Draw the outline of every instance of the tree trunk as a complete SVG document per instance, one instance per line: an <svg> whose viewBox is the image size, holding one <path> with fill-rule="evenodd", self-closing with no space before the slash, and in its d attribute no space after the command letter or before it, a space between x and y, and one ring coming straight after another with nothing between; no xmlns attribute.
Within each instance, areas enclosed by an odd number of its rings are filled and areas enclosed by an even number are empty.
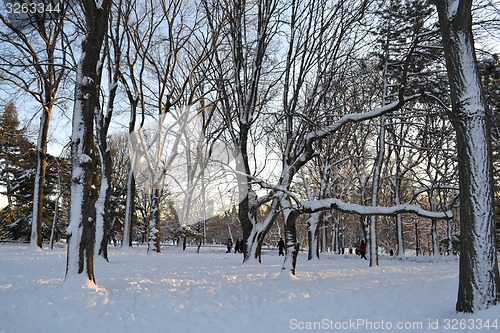
<svg viewBox="0 0 500 333"><path fill-rule="evenodd" d="M98 142L97 146L100 160L101 181L98 202L96 209L98 208L96 226L96 243L95 247L96 253L108 261L107 245L112 226L110 213L112 186L112 163L111 152L107 144L109 128L114 110L114 103L116 96L119 82L121 53L118 41L112 40L114 55L114 59L108 59L108 64L113 60L114 66L108 65L108 70L110 76L108 84L110 89L107 104L107 108L96 116L96 127L97 125L96 137ZM119 17L122 13L118 12L118 21L115 34L119 34ZM103 66L100 66L101 73ZM121 5L118 6L120 12Z"/></svg>
<svg viewBox="0 0 500 333"><path fill-rule="evenodd" d="M135 213L135 178L133 169L131 168L129 171L127 181L127 194L126 199L125 218L123 228L122 248L127 247L132 247L132 227L134 219ZM135 158L132 158L132 164Z"/></svg>
<svg viewBox="0 0 500 333"><path fill-rule="evenodd" d="M458 300L456 306L457 312L471 312L487 308L498 303L500 296L500 285L495 242L495 222L493 200L493 185L490 137L485 102L478 75L472 30L471 0L436 0L451 93L452 109L449 116L457 134L458 161L460 190L460 216L461 244Z"/></svg>
<svg viewBox="0 0 500 333"><path fill-rule="evenodd" d="M66 279L78 276L85 272L87 279L95 283L94 266L95 220L96 182L95 176L97 166L94 139L94 118L96 110L100 107L99 96L100 77L97 72L99 57L107 26L111 0L102 0L99 8L94 0L80 0L85 17L87 32L82 44L82 55L78 66L75 87L75 100L73 114L73 129L71 146L72 156L72 174L70 220L68 228L68 252L66 274Z"/></svg>
<svg viewBox="0 0 500 333"><path fill-rule="evenodd" d="M432 250L432 254L433 256L437 256L440 254L439 249L438 233L437 228L437 219L431 219L431 232Z"/></svg>
<svg viewBox="0 0 500 333"><path fill-rule="evenodd" d="M147 252L153 251L153 250L159 253L161 252L160 241L160 194L161 190L158 187L156 183L153 187L153 191L151 197L151 204L149 218L149 229L148 248Z"/></svg>
<svg viewBox="0 0 500 333"><path fill-rule="evenodd" d="M55 158L58 180L58 194L55 201L55 205L53 218L52 223L50 239L49 244L51 250L53 250L53 247L55 239L55 235L56 227L58 222L59 206L60 199L62 194L61 175L60 166L59 162L57 158Z"/></svg>
<svg viewBox="0 0 500 333"><path fill-rule="evenodd" d="M339 217L339 213L335 211L336 212L332 212L333 221L332 230L333 228L332 243L332 251L334 254L339 252L338 251L340 250L339 241L339 230L340 224Z"/></svg>
<svg viewBox="0 0 500 333"><path fill-rule="evenodd" d="M100 137L98 150L100 156L101 178L98 198L96 204L96 235L95 252L107 261L108 261L107 247L110 229L111 229L110 213L109 215L111 191L111 180L112 166L111 153L108 148L105 138Z"/></svg>
<svg viewBox="0 0 500 333"><path fill-rule="evenodd" d="M32 217L31 242L31 249L42 248L43 234L42 230L44 189L45 185L47 159L47 142L51 110L51 108L45 108L44 106L40 122L40 131L37 144L37 163L34 190Z"/></svg>
<svg viewBox="0 0 500 333"><path fill-rule="evenodd" d="M128 89L128 85L124 84L125 86L130 106L129 134L129 138L131 142L132 155L130 159L130 168L127 179L127 192L125 208L125 218L123 228L123 235L121 247L132 247L132 230L136 215L135 210L135 198L136 188L135 175L139 168L140 162L140 146L136 139L135 130L137 106L138 104L138 98ZM122 82L125 81L122 76Z"/></svg>
<svg viewBox="0 0 500 333"><path fill-rule="evenodd" d="M452 229L452 219L447 219L447 255L451 255L453 252L453 248Z"/></svg>
<svg viewBox="0 0 500 333"><path fill-rule="evenodd" d="M404 242L403 227L403 223L401 214L397 214L396 217L396 255L399 256L403 256L404 254ZM401 202L400 194L401 184L402 180L399 177L399 172L398 174L398 178L396 179L394 188L395 194L394 192L395 199L394 203L398 206Z"/></svg>
<svg viewBox="0 0 500 333"><path fill-rule="evenodd" d="M284 215L286 229L285 232L285 257L284 262L282 268L282 272L287 272L294 276L296 269L296 264L298 253L299 247L296 238L296 220L300 213L294 210L290 212L290 209L284 209L283 215Z"/></svg>
<svg viewBox="0 0 500 333"><path fill-rule="evenodd" d="M374 207L378 205L378 196L380 185L381 171L385 153L385 116L380 117L380 128L378 142L378 147L377 156L375 162L372 187L371 205ZM370 267L378 266L377 231L377 216L374 215L370 217L369 234L370 263Z"/></svg>
<svg viewBox="0 0 500 333"><path fill-rule="evenodd" d="M315 258L319 258L319 229L322 212L318 212L310 215L307 223L308 239L308 245L309 243L308 252L308 260Z"/></svg>
<svg viewBox="0 0 500 333"><path fill-rule="evenodd" d="M431 219L431 239L432 251L432 255L435 256L439 255L439 243L438 236L437 223L437 219ZM437 211L438 209L436 199L436 195L432 189L428 194L429 198L430 210L433 211Z"/></svg>

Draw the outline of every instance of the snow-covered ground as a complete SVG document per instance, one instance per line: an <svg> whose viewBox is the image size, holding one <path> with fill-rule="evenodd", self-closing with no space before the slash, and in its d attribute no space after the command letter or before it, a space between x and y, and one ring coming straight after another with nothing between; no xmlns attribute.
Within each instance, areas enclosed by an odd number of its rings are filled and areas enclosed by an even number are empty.
<svg viewBox="0 0 500 333"><path fill-rule="evenodd" d="M500 306L471 315L457 314L454 309L458 282L458 261L450 257L431 260L427 257L404 259L382 258L378 268L368 268L368 262L356 256L323 254L321 260L307 261L303 252L298 259L297 279L279 275L282 258L274 251L264 253L261 264L241 264L241 254L226 254L222 248L203 248L198 255L193 247L184 252L177 247L166 247L161 254L145 255L145 248L125 252L110 246L110 263L97 260L95 269L98 288L79 288L64 282L66 253L62 245L53 251L45 250L34 253L25 245L0 244L0 333L109 332L146 333L191 332L261 332L270 333L305 331L361 332L500 332Z"/></svg>

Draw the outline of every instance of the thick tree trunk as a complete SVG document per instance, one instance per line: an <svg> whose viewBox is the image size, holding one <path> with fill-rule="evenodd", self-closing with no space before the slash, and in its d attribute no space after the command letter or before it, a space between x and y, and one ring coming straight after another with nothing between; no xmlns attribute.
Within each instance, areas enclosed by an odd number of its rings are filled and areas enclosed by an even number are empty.
<svg viewBox="0 0 500 333"><path fill-rule="evenodd" d="M85 272L89 280L95 282L93 261L94 257L95 227L95 207L96 195L95 191L96 185L94 176L97 170L97 166L93 136L93 113L98 101L98 93L95 81L95 65L97 61L93 62L89 52L84 52L78 70L75 92L75 104L73 116L72 159L72 175L70 221L68 228L68 257L66 278ZM91 44L89 39L85 44Z"/></svg>
<svg viewBox="0 0 500 333"><path fill-rule="evenodd" d="M84 272L89 281L95 282L94 269L95 213L95 203L97 196L95 190L97 186L95 177L97 166L94 139L94 118L96 110L100 107L99 96L100 77L97 70L100 53L107 25L111 2L110 0L102 0L99 8L94 0L80 0L84 12L87 32L82 44L82 55L78 67L75 88L75 100L73 114L73 128L71 148L72 154L72 174L70 220L68 228L68 251L66 275L66 279L78 276Z"/></svg>
<svg viewBox="0 0 500 333"><path fill-rule="evenodd" d="M498 303L500 299L499 276L495 243L495 222L493 202L493 186L491 152L485 103L478 75L472 30L471 0L438 0L436 3L438 11L445 56L451 91L452 108L450 118L457 133L460 189L460 212L461 248L458 298L456 308L457 312L471 312L487 308Z"/></svg>

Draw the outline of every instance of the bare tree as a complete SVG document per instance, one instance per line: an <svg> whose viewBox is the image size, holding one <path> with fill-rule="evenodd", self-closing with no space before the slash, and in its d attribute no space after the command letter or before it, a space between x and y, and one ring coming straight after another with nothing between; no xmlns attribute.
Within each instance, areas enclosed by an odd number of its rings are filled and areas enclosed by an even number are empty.
<svg viewBox="0 0 500 333"><path fill-rule="evenodd" d="M122 4L123 0L121 0L110 10L109 21L109 31L105 38L104 49L98 70L98 75L102 78L104 72L107 76L107 81L108 93L102 92L105 97L100 108L96 110L95 121L97 149L100 163L100 183L97 201L96 202L96 230L95 253L108 260L107 246L111 229L111 220L110 211L111 205L110 200L112 189L112 164L111 151L108 145L108 133L115 107L115 100L118 92L121 68L121 63L122 47L124 36L123 28L121 23L122 17Z"/></svg>
<svg viewBox="0 0 500 333"><path fill-rule="evenodd" d="M256 172L251 167L252 146L251 148L254 125L265 110L266 104L273 96L273 86L278 80L274 77L276 61L270 54L272 42L278 32L279 18L283 9L280 1L265 1L261 0L251 3L239 0L235 1L203 1L209 26L214 37L214 44L217 48L214 60L215 65L214 78L220 101L219 106L221 117L227 127L227 136L236 157L236 174L239 196L238 217L242 227L244 261L258 257L261 244L275 217L274 209L270 210L265 223L258 223L257 209L263 203L255 201L252 177ZM273 208L277 208L277 202L275 202Z"/></svg>
<svg viewBox="0 0 500 333"><path fill-rule="evenodd" d="M50 1L43 5L50 6L51 10L30 10L25 14L16 15L11 13L11 20L0 14L0 21L4 24L0 32L0 39L5 47L0 55L0 75L1 79L12 84L32 96L41 108L40 127L37 143L37 163L34 190L32 216L31 243L32 248L42 248L42 215L47 163L47 146L49 135L49 126L52 113L61 82L68 74L71 65L67 59L71 45L64 31L69 2L54 3Z"/></svg>

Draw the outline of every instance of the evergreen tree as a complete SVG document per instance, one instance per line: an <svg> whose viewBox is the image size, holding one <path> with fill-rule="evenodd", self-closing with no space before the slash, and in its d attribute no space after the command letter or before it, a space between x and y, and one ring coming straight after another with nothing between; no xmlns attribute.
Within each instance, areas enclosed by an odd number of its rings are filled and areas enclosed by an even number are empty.
<svg viewBox="0 0 500 333"><path fill-rule="evenodd" d="M17 110L13 103L9 103L0 115L0 183L1 193L7 197L8 205L0 211L0 237L16 240L29 241L32 218L33 194L33 184L35 177L37 159L35 145L28 140L25 128L20 127ZM43 239L49 239L55 205L53 199L58 190L55 186L58 182L58 176L57 168L53 167L56 163L60 163L60 159L48 155L48 169L44 191L48 195L44 197L42 213Z"/></svg>
<svg viewBox="0 0 500 333"><path fill-rule="evenodd" d="M13 103L9 103L0 115L0 186L2 189L2 194L6 196L9 204L0 213L1 237L16 240L21 240L28 241L30 236L31 204L36 158L34 147L23 134L23 130L20 126L17 110Z"/></svg>

